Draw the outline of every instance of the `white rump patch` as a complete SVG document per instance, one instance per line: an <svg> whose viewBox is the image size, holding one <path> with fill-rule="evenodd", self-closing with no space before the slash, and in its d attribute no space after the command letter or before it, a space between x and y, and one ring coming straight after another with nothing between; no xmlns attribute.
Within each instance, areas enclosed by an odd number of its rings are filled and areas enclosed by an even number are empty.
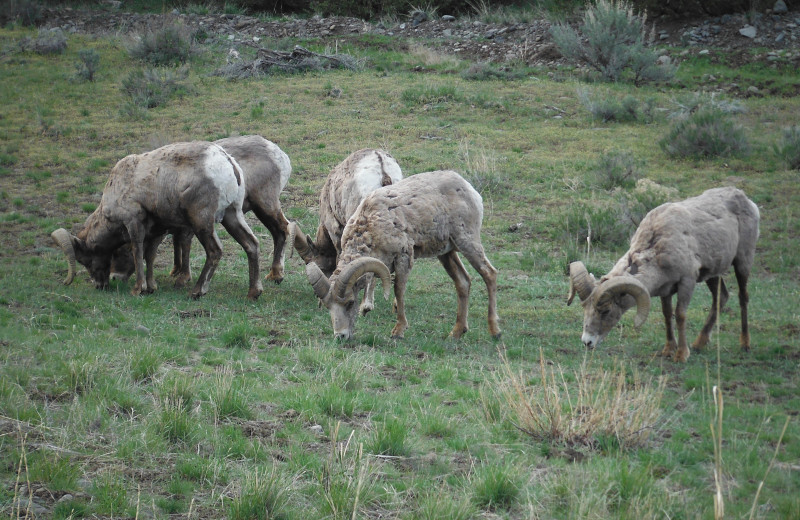
<svg viewBox="0 0 800 520"><path fill-rule="evenodd" d="M270 141L267 141L268 154L272 160L279 169L280 173L281 187L282 192L289 180L291 173L291 164L288 155L274 143Z"/></svg>
<svg viewBox="0 0 800 520"><path fill-rule="evenodd" d="M385 172L392 180L393 184L399 182L403 177L400 167L394 159L387 155L377 151L373 151L361 159L355 166L353 172L353 177L360 200L376 189L382 187L382 172Z"/></svg>
<svg viewBox="0 0 800 520"><path fill-rule="evenodd" d="M217 208L215 212L215 221L220 222L224 216L225 210L232 206L238 207L240 213L245 194L245 179L240 167L233 157L228 154L218 145L210 145L207 151L204 164L206 173L211 181L218 191L218 197ZM233 168L238 169L236 173Z"/></svg>

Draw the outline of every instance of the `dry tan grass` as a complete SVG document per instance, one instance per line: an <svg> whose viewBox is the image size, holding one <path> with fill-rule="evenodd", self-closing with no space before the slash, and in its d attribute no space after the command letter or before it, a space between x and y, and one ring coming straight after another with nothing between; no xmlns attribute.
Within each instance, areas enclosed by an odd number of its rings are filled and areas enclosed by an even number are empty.
<svg viewBox="0 0 800 520"><path fill-rule="evenodd" d="M622 448L630 448L644 445L653 431L663 424L661 406L666 380L663 376L656 382L642 381L638 373L633 372L632 380L628 380L628 372L622 364L613 370L592 367L590 362L584 361L574 375L567 375L560 366L549 365L540 351L540 382L531 386L526 383L523 375L514 371L505 357L501 352L504 378L496 381L495 390L501 402L506 405L511 420L518 429L538 440L552 441L573 445L594 446L599 437L615 437Z"/></svg>

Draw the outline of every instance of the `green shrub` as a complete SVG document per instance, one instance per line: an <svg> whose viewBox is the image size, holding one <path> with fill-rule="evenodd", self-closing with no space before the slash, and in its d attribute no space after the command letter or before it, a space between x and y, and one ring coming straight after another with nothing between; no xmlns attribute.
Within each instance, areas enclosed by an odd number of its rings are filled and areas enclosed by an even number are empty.
<svg viewBox="0 0 800 520"><path fill-rule="evenodd" d="M800 168L800 126L797 125L783 129L781 144L775 145L774 150L779 159L783 162L788 169L796 170Z"/></svg>
<svg viewBox="0 0 800 520"><path fill-rule="evenodd" d="M650 180L645 178L637 180L635 189L631 191L617 191L617 198L619 202L619 211L623 222L629 223L632 229L637 228L646 214L656 207L664 203L676 200L680 197L677 189L666 187Z"/></svg>
<svg viewBox="0 0 800 520"><path fill-rule="evenodd" d="M620 150L613 150L600 156L592 169L594 175L598 186L607 190L611 190L618 187L625 188L630 188L634 186L637 180L641 177L640 164L632 154L626 151Z"/></svg>
<svg viewBox="0 0 800 520"><path fill-rule="evenodd" d="M677 122L659 143L664 152L673 157L692 158L727 157L748 154L750 147L744 129L733 121L730 114L712 106L706 106L688 117Z"/></svg>
<svg viewBox="0 0 800 520"><path fill-rule="evenodd" d="M188 67L182 67L177 69L159 69L155 68L135 70L122 80L122 90L128 95L133 106L145 109L158 107L167 103L173 96L186 94L189 88L182 82L188 77Z"/></svg>
<svg viewBox="0 0 800 520"><path fill-rule="evenodd" d="M164 24L161 28L150 30L129 46L128 51L131 56L156 66L169 66L185 64L193 52L192 38L189 29L183 25L178 23Z"/></svg>
<svg viewBox="0 0 800 520"><path fill-rule="evenodd" d="M658 54L652 48L654 37L654 30L648 34L646 23L646 15L637 15L627 0L597 0L595 6L587 6L579 32L564 22L552 25L551 32L555 43L564 57L574 62L586 65L598 71L605 80L614 81L622 79L624 71L628 71L632 81L638 85L646 82L668 80L674 75L675 69L672 65L657 65Z"/></svg>
<svg viewBox="0 0 800 520"><path fill-rule="evenodd" d="M603 246L611 250L627 244L633 229L630 223L619 211L617 206L611 201L606 201L602 203L587 202L582 205L572 205L561 217L557 225L557 231L565 243L577 243L583 246L589 243L592 247Z"/></svg>
<svg viewBox="0 0 800 520"><path fill-rule="evenodd" d="M34 52L42 55L59 54L63 53L67 46L67 39L63 31L58 27L53 29L39 29L36 38L25 38L20 43L21 50Z"/></svg>
<svg viewBox="0 0 800 520"><path fill-rule="evenodd" d="M98 53L93 49L81 49L78 53L80 61L75 63L76 69L76 75L80 80L93 81L99 65L100 57Z"/></svg>
<svg viewBox="0 0 800 520"><path fill-rule="evenodd" d="M654 100L650 99L641 102L636 97L628 95L620 99L608 93L593 97L586 89L579 89L578 98L584 106L591 113L592 118L604 122L638 122L649 123L653 121L655 104Z"/></svg>

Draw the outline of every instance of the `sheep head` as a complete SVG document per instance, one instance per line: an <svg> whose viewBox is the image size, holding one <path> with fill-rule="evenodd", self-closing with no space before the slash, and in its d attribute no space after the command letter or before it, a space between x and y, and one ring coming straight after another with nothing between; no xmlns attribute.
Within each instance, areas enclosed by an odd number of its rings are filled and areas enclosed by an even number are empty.
<svg viewBox="0 0 800 520"><path fill-rule="evenodd" d="M63 281L66 286L73 282L76 272L76 262L80 263L86 267L96 288L101 289L107 289L109 286L111 256L107 254L94 254L87 249L85 242L82 238L72 235L63 228L59 228L50 234L56 244L60 247L67 257L68 263L68 273L67 278Z"/></svg>
<svg viewBox="0 0 800 520"><path fill-rule="evenodd" d="M649 293L642 283L632 276L619 276L603 279L599 283L588 272L582 262L573 262L570 266L570 293L568 299L568 306L577 293L584 309L584 317L582 341L588 348L593 348L599 345L613 327L617 324L624 313L630 308L636 306L637 312L634 322L635 326L639 327L646 321L650 307L650 297Z"/></svg>
<svg viewBox="0 0 800 520"><path fill-rule="evenodd" d="M373 273L381 279L384 290L384 296L387 300L390 294L391 278L389 270L384 263L377 259L369 257L361 257L345 265L333 282L325 276L319 266L312 262L306 265L306 273L315 293L320 300L329 310L336 339L348 340L352 337L355 327L355 320L358 314L358 306L355 298L361 288L363 276L369 273Z"/></svg>

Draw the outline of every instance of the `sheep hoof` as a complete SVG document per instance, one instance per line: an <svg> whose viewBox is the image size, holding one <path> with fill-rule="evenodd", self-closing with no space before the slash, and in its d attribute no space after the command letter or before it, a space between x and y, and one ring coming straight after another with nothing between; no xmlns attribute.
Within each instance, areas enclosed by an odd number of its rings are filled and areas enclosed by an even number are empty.
<svg viewBox="0 0 800 520"><path fill-rule="evenodd" d="M703 349L707 345L709 341L709 337L701 332L695 340L692 345L692 349L699 350Z"/></svg>
<svg viewBox="0 0 800 520"><path fill-rule="evenodd" d="M492 339L495 340L500 340L502 336L502 332L498 332L494 334L492 334Z"/></svg>
<svg viewBox="0 0 800 520"><path fill-rule="evenodd" d="M373 307L370 305L362 305L359 310L361 316L366 316L369 312L373 310Z"/></svg>
<svg viewBox="0 0 800 520"><path fill-rule="evenodd" d="M688 348L683 348L685 349L680 349L676 351L674 358L675 363L676 362L686 362L688 359L690 353Z"/></svg>
<svg viewBox="0 0 800 520"><path fill-rule="evenodd" d="M135 286L134 286L131 291L131 294L134 296L139 296L142 292L142 291L141 287Z"/></svg>
<svg viewBox="0 0 800 520"><path fill-rule="evenodd" d="M258 300L258 299L262 292L263 291L259 288L256 289L252 289L248 292L247 297L250 300L254 301Z"/></svg>
<svg viewBox="0 0 800 520"><path fill-rule="evenodd" d="M273 281L276 285L281 283L283 280L283 273L274 270L265 276L265 281Z"/></svg>

